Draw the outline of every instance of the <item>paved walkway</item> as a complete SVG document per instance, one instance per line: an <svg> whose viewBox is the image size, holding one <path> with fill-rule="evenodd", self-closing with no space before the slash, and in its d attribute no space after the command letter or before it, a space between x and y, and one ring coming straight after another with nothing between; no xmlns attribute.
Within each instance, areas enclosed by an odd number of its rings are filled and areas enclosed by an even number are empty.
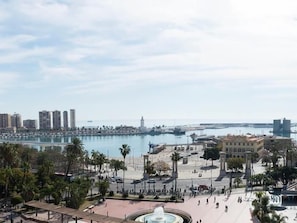
<svg viewBox="0 0 297 223"><path fill-rule="evenodd" d="M242 223L257 222L252 219L251 214L251 209L252 207L251 202L254 196L249 193L246 198L243 189L236 191L232 192L230 196L221 195L217 196L205 196L207 195L192 197L186 197L185 201L184 203L160 202L148 202L142 201L138 202L119 200L111 200L107 199L104 204L94 207L93 211L98 214L106 215L125 219L124 218L129 215L138 211L151 209L152 210L159 206L163 206L166 213L166 208L175 209L181 210L186 212L192 216L193 223L195 223L201 219L201 222L214 223L218 222L222 223L226 222L231 223ZM238 202L238 197L242 197L242 203ZM219 208L216 207L216 202L220 203L219 204ZM228 206L228 211L225 210L225 206ZM199 199L200 201L200 205L198 205ZM206 203L208 198L208 204Z"/></svg>

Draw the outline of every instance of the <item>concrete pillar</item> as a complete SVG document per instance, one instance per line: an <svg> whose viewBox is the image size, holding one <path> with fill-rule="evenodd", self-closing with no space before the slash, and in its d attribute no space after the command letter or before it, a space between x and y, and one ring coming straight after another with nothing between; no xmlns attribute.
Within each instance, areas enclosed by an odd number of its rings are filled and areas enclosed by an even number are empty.
<svg viewBox="0 0 297 223"><path fill-rule="evenodd" d="M251 151L246 151L245 153L246 157L246 161L245 159L246 164L245 173L245 177L247 180L248 182L248 180L251 175L251 155L252 155Z"/></svg>
<svg viewBox="0 0 297 223"><path fill-rule="evenodd" d="M148 179L149 175L148 177L147 169L149 160L147 159L149 159L149 155L143 155L144 161L143 159L144 162L143 177L145 180Z"/></svg>
<svg viewBox="0 0 297 223"><path fill-rule="evenodd" d="M220 175L225 174L226 174L226 153L224 152L220 152Z"/></svg>

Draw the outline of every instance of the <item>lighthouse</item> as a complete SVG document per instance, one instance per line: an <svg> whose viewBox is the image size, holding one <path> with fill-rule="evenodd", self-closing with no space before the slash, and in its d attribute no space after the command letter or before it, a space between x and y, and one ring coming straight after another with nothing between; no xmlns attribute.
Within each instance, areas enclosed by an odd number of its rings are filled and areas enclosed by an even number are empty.
<svg viewBox="0 0 297 223"><path fill-rule="evenodd" d="M144 125L144 119L142 115L140 122L140 132L143 133L147 130L146 129Z"/></svg>

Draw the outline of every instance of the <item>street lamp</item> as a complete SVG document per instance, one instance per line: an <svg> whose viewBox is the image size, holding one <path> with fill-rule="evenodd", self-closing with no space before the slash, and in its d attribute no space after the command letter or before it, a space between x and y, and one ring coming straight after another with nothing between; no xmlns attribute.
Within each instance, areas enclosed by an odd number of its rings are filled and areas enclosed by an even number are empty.
<svg viewBox="0 0 297 223"><path fill-rule="evenodd" d="M211 192L211 196L213 191L212 178L212 166L211 169L211 188L210 186Z"/></svg>

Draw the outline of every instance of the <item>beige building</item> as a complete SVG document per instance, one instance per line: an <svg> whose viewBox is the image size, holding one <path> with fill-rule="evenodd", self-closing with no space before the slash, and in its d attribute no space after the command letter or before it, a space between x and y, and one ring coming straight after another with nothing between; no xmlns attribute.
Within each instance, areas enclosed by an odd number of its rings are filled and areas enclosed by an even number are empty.
<svg viewBox="0 0 297 223"><path fill-rule="evenodd" d="M253 153L258 151L264 148L264 139L263 137L259 137L252 135L227 135L227 136L223 138L222 142L223 146L222 151L226 153L226 157L236 157L245 158L245 155L247 151L249 151Z"/></svg>

